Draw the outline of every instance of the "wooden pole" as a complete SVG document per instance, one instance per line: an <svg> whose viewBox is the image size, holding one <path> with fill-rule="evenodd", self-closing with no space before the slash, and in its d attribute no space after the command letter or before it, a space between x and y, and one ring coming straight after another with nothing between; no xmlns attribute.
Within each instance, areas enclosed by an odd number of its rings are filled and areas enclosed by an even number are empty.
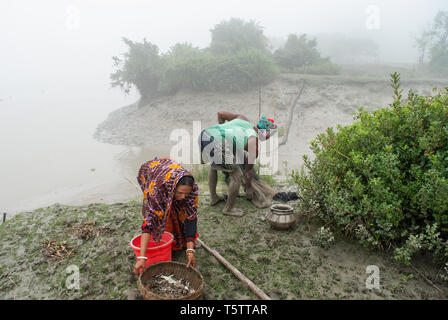
<svg viewBox="0 0 448 320"><path fill-rule="evenodd" d="M294 109L298 101L302 94L305 87L305 80L302 81L302 86L297 94L292 100L289 107L288 114L288 122L286 127L285 134L282 140L283 141L279 141L279 146L285 145L288 139L290 129L293 119Z"/></svg>
<svg viewBox="0 0 448 320"><path fill-rule="evenodd" d="M215 250L213 250L209 247L201 240L198 239L203 247L209 252L220 262L227 268L241 281L258 297L263 300L271 300L271 298L267 295L250 280L246 277L238 270L223 257Z"/></svg>
<svg viewBox="0 0 448 320"><path fill-rule="evenodd" d="M431 285L441 293L443 294L443 291L438 287L430 280L421 272L417 269L411 264L410 266L418 273Z"/></svg>
<svg viewBox="0 0 448 320"><path fill-rule="evenodd" d="M7 213L5 211L3 214L3 222L1 223L5 223L6 219L6 217Z"/></svg>

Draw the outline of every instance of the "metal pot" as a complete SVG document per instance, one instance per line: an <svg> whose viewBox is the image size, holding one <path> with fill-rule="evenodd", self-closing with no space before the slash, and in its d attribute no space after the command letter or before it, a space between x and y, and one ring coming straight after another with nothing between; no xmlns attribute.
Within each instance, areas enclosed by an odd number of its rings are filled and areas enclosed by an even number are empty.
<svg viewBox="0 0 448 320"><path fill-rule="evenodd" d="M296 218L294 214L294 210L291 206L283 204L275 204L271 206L270 211L266 216L266 218L272 227L276 229L284 230L288 229L293 226L296 221Z"/></svg>

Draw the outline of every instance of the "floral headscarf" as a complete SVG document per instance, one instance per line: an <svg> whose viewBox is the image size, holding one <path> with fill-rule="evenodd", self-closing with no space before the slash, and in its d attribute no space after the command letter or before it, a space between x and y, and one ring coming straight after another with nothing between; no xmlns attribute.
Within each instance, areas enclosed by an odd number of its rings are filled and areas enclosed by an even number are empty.
<svg viewBox="0 0 448 320"><path fill-rule="evenodd" d="M137 179L143 193L143 202L142 213L144 221L142 228L148 228L152 234L154 241L159 242L164 232L167 221L168 215L178 215L178 220L181 224L185 219L192 220L197 217L198 193L198 187L195 182L191 193L183 201L174 201L174 195L176 186L181 177L192 174L170 158L156 158L146 162L140 168Z"/></svg>

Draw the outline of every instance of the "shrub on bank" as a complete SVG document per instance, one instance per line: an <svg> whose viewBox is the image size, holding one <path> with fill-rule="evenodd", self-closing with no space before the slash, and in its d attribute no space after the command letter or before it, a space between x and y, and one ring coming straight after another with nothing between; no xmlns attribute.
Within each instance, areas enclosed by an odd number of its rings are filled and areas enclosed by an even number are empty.
<svg viewBox="0 0 448 320"><path fill-rule="evenodd" d="M332 63L329 58L322 58L317 48L317 39L308 39L307 35L303 34L299 36L295 34L290 34L284 46L278 49L274 53L274 58L283 71L293 73L326 74L338 74L340 70L340 67Z"/></svg>
<svg viewBox="0 0 448 320"><path fill-rule="evenodd" d="M312 160L304 156L306 171L294 172L293 176L300 189L302 210L313 212L315 216L330 224L333 228L357 239L364 244L382 249L394 248L396 259L408 264L412 256L423 251L432 253L436 262L444 264L448 262L448 196L448 114L448 87L430 96L422 96L411 90L405 100L402 96L400 88L399 75L395 73L392 77L392 84L395 94L393 103L387 107L368 113L361 108L353 124L344 127L338 126L338 133L329 128L312 141L311 148L316 158Z"/></svg>

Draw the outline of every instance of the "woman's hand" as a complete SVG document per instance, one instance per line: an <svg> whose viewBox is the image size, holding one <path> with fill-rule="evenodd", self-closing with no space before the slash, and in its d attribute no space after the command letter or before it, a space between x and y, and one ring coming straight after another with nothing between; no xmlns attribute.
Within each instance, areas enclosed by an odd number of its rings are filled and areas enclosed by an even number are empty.
<svg viewBox="0 0 448 320"><path fill-rule="evenodd" d="M196 264L196 259L194 253L190 251L188 251L187 254L187 261L188 259L186 266L187 268L191 266L191 267L195 268L197 263Z"/></svg>
<svg viewBox="0 0 448 320"><path fill-rule="evenodd" d="M141 244L140 252L139 252L141 257L145 257L146 255L147 246L150 239L150 233L146 232L143 232L141 237L141 241L140 246ZM146 270L146 259L142 258L137 258L137 261L134 267L134 274L138 275L141 272L140 269Z"/></svg>
<svg viewBox="0 0 448 320"><path fill-rule="evenodd" d="M144 259L137 259L137 261L134 267L134 274L137 275L140 273L145 271L146 269L146 260Z"/></svg>

